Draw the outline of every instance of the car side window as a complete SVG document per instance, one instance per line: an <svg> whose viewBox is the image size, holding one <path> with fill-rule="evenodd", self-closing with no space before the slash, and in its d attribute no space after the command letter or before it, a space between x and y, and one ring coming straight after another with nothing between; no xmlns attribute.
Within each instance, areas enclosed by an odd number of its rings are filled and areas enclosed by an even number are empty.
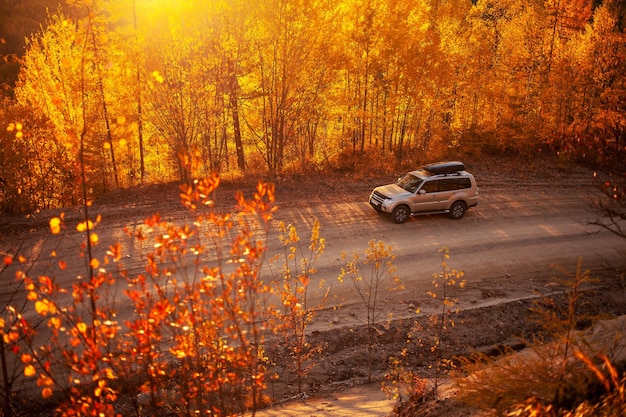
<svg viewBox="0 0 626 417"><path fill-rule="evenodd" d="M433 181L429 181L424 184L422 188L426 193L430 193L437 192L437 182L439 181L434 180Z"/></svg>
<svg viewBox="0 0 626 417"><path fill-rule="evenodd" d="M466 178L459 178L458 181L458 188L461 189L471 188L471 182L469 178L465 177Z"/></svg>
<svg viewBox="0 0 626 417"><path fill-rule="evenodd" d="M458 189L457 184L457 179L455 178L453 179L443 179L439 180L439 190L440 192L447 191L452 191Z"/></svg>

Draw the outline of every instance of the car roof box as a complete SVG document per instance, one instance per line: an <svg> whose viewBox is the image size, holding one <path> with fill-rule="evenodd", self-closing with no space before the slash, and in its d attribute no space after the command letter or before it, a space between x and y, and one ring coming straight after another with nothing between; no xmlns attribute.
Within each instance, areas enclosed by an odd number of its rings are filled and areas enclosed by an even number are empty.
<svg viewBox="0 0 626 417"><path fill-rule="evenodd" d="M465 166L462 162L454 161L450 161L446 162L442 162L430 164L423 167L423 169L433 175L450 174L459 172L465 170Z"/></svg>

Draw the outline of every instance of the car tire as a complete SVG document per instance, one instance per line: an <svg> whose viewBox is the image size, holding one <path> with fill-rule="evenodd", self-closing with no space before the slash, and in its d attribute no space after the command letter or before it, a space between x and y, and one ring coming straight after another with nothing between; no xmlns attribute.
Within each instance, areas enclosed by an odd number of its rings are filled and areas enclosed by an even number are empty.
<svg viewBox="0 0 626 417"><path fill-rule="evenodd" d="M461 201L456 202L451 205L448 215L451 219L453 219L457 220L462 218L467 210L465 203Z"/></svg>
<svg viewBox="0 0 626 417"><path fill-rule="evenodd" d="M410 211L408 206L404 205L400 205L396 207L395 207L391 214L391 218L394 223L401 224L405 222L406 222L410 215Z"/></svg>

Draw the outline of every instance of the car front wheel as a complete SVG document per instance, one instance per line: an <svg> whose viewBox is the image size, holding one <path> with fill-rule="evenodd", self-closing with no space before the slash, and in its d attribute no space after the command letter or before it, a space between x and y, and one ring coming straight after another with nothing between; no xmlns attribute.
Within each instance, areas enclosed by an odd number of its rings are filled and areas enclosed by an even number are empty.
<svg viewBox="0 0 626 417"><path fill-rule="evenodd" d="M466 205L461 201L456 201L451 207L449 213L449 217L452 219L461 219L464 215L466 211Z"/></svg>
<svg viewBox="0 0 626 417"><path fill-rule="evenodd" d="M409 208L405 205L401 205L397 207L392 211L391 217L394 223L400 224L405 222L408 218L410 214Z"/></svg>

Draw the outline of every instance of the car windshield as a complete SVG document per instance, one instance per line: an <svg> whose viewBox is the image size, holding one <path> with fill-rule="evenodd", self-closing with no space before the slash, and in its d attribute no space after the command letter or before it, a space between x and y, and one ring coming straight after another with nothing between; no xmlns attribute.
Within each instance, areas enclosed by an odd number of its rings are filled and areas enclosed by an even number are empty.
<svg viewBox="0 0 626 417"><path fill-rule="evenodd" d="M415 193L418 188L422 184L423 180L409 173L404 176L397 181L396 184L405 190L410 192Z"/></svg>

